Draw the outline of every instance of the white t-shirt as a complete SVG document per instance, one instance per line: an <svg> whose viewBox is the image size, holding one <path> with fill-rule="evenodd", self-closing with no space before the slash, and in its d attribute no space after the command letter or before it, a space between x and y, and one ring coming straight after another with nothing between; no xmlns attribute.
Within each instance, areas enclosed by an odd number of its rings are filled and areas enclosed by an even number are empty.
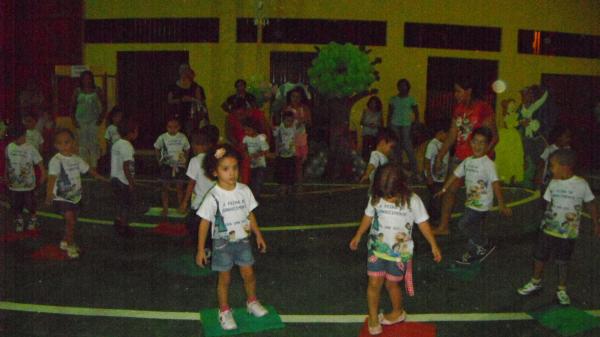
<svg viewBox="0 0 600 337"><path fill-rule="evenodd" d="M565 180L552 179L544 194L544 199L549 202L540 228L547 234L556 237L566 239L574 239L578 237L579 227L583 203L594 201L594 196L588 184L583 178L577 176L573 176Z"/></svg>
<svg viewBox="0 0 600 337"><path fill-rule="evenodd" d="M26 132L26 142L30 144L38 151L40 151L40 147L44 142L42 134L36 129L28 129Z"/></svg>
<svg viewBox="0 0 600 337"><path fill-rule="evenodd" d="M123 139L119 139L112 145L111 150L111 178L116 178L124 184L129 185L128 181L123 168L123 163L129 162L129 170L133 176L135 171L134 158L134 149L131 143L127 140Z"/></svg>
<svg viewBox="0 0 600 337"><path fill-rule="evenodd" d="M198 210L197 215L211 222L212 226L213 239L224 239L230 241L238 241L244 239L250 235L250 223L248 217L251 211L255 209L258 205L249 187L241 183L237 183L233 191L228 191L222 188L217 184L208 192Z"/></svg>
<svg viewBox="0 0 600 337"><path fill-rule="evenodd" d="M57 153L50 161L48 167L48 174L57 177L53 190L54 200L63 201L74 203L79 203L82 197L82 193L81 174L86 174L89 170L89 165L77 155L65 156L59 153Z"/></svg>
<svg viewBox="0 0 600 337"><path fill-rule="evenodd" d="M389 160L387 156L381 152L374 150L373 152L372 150L370 157L368 165L369 164L370 164L374 166L374 170L370 173L369 177L370 183L372 186L374 178L376 172L379 167L384 165L389 162Z"/></svg>
<svg viewBox="0 0 600 337"><path fill-rule="evenodd" d="M410 198L408 207L404 206L400 206L382 199L373 207L370 197L364 214L373 218L369 234L368 249L377 253L382 254L393 259L399 259L403 262L407 262L412 258L414 245L412 238L412 233L413 225L422 223L428 220L429 217L425 207L418 195L413 193Z"/></svg>
<svg viewBox="0 0 600 337"><path fill-rule="evenodd" d="M279 127L276 127L273 131L273 135L276 139L277 148L277 152L279 156L285 158L289 158L295 156L296 151L295 142L295 138L297 134L305 132L304 127L302 126L298 126L298 122L294 121L293 125L288 128L282 122Z"/></svg>
<svg viewBox="0 0 600 337"><path fill-rule="evenodd" d="M426 149L425 158L430 161L430 174L434 182L444 182L446 178L448 167L449 155L447 152L442 160L440 169L437 175L434 171L435 164L436 158L439 152L443 145L443 143L434 137L428 144Z"/></svg>
<svg viewBox="0 0 600 337"><path fill-rule="evenodd" d="M269 151L269 145L267 142L266 135L262 134L259 134L253 137L247 135L244 137L242 142L247 146L248 152L250 156L256 153L260 152ZM251 168L266 167L266 160L264 155L257 158L251 160Z"/></svg>
<svg viewBox="0 0 600 337"><path fill-rule="evenodd" d="M543 183L545 184L549 183L552 177L551 178L551 173L548 169L549 165L549 159L552 154L560 148L554 144L551 144L545 148L540 157L544 162L544 166L542 178L543 178ZM566 149L570 149L570 145L564 148Z"/></svg>
<svg viewBox="0 0 600 337"><path fill-rule="evenodd" d="M118 140L121 138L117 128L114 124L110 124L106 129L104 136L104 138L112 144L113 144Z"/></svg>
<svg viewBox="0 0 600 337"><path fill-rule="evenodd" d="M185 167L185 154L190 149L190 145L188 139L183 133L179 132L175 135L171 135L167 132L159 136L154 144L154 148L160 150L161 154L160 162L165 165L183 167Z"/></svg>
<svg viewBox="0 0 600 337"><path fill-rule="evenodd" d="M205 172L202 166L203 161L206 155L205 153L200 153L194 157L190 160L186 174L189 178L195 181L194 192L191 201L190 206L192 210L197 210L205 197L206 193L215 185L215 182L210 180L205 174Z"/></svg>
<svg viewBox="0 0 600 337"><path fill-rule="evenodd" d="M42 158L38 151L31 144L27 143L19 145L13 142L11 142L6 148L5 156L6 158L6 166L8 181L8 186L11 191L30 191L36 188L36 180L34 166L42 162Z"/></svg>
<svg viewBox="0 0 600 337"><path fill-rule="evenodd" d="M462 161L454 171L454 175L460 178L465 177L465 185L467 196L465 206L477 211L487 211L492 207L494 198L492 183L499 180L494 162L485 155L478 158L471 156Z"/></svg>

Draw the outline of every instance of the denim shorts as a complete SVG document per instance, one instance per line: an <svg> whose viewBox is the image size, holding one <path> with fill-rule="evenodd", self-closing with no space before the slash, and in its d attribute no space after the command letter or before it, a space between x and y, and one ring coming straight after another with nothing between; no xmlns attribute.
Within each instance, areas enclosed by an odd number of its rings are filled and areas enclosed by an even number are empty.
<svg viewBox="0 0 600 337"><path fill-rule="evenodd" d="M384 277L388 280L398 282L403 280L406 270L407 263L402 263L393 261L389 261L378 257L371 253L368 254L367 269L367 275L375 277Z"/></svg>
<svg viewBox="0 0 600 337"><path fill-rule="evenodd" d="M212 262L211 267L213 271L223 272L230 271L234 264L240 266L249 266L254 264L254 260L250 243L248 238L239 241L231 242L227 240L219 239L213 239Z"/></svg>

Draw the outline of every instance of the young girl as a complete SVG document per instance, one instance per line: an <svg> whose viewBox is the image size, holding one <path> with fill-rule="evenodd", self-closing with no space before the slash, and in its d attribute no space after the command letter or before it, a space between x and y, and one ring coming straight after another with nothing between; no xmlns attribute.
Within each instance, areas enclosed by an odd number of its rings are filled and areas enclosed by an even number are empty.
<svg viewBox="0 0 600 337"><path fill-rule="evenodd" d="M309 106L305 103L307 100L304 90L300 87L296 87L287 94L287 105L283 111L291 111L293 114L295 122L300 126L306 128L304 132L297 133L294 140L296 149L295 156L295 172L296 188L301 190L301 185L303 178L303 167L308 155L308 137L306 129L311 126L311 112Z"/></svg>
<svg viewBox="0 0 600 337"><path fill-rule="evenodd" d="M370 154L375 148L377 144L377 135L380 128L383 127L382 106L381 100L377 96L373 96L368 100L366 109L363 112L360 123L362 127L362 155L365 161L369 159Z"/></svg>
<svg viewBox="0 0 600 337"><path fill-rule="evenodd" d="M367 294L369 311L368 320L368 328L370 335L382 334L382 325L390 325L404 321L406 317L402 302L402 292L397 283L404 280L408 295L413 296L412 271L412 258L414 244L412 240L412 234L413 224L416 223L425 238L431 246L434 261L440 262L442 257L428 222L428 215L424 205L419 197L409 189L400 164L386 164L376 171L373 188L373 192L360 225L350 244L350 250L356 250L364 233L370 228L369 239L367 244L368 252L367 274L369 278ZM392 305L392 311L385 315L378 315L381 288L385 282Z"/></svg>
<svg viewBox="0 0 600 337"><path fill-rule="evenodd" d="M110 153L110 148L115 142L121 138L121 137L118 131L118 126L121 121L123 117L123 111L116 105L111 111L108 118L110 125L106 129L104 136L107 142L107 153Z"/></svg>
<svg viewBox="0 0 600 337"><path fill-rule="evenodd" d="M47 204L53 204L57 211L63 215L65 223L65 235L63 239L60 243L60 249L65 250L70 258L79 258L79 247L75 244L74 235L76 221L82 196L81 174L89 173L95 178L104 181L109 181L100 175L84 161L78 156L74 154L75 146L75 138L73 132L67 129L59 129L55 134L54 143L58 153L51 158L48 167L48 178L46 200Z"/></svg>
<svg viewBox="0 0 600 337"><path fill-rule="evenodd" d="M173 115L168 119L166 127L167 131L158 137L154 145L156 156L160 166L160 171L162 183L162 191L161 195L162 207L162 215L167 217L169 209L169 185L175 182L177 197L177 205L180 205L184 197L183 184L183 179L185 179L185 168L187 163L188 153L190 149L190 145L188 139L185 134L179 132L181 126L179 120Z"/></svg>
<svg viewBox="0 0 600 337"><path fill-rule="evenodd" d="M203 165L205 173L210 179L217 180L216 186L208 192L197 213L202 219L200 223L198 250L195 262L202 267L207 263L207 257L205 251L205 245L209 226L212 222L213 251L212 256L212 270L219 272L217 293L219 305L219 318L221 326L224 330L236 330L237 326L230 308L228 298L228 292L231 281L231 270L234 264L239 266L247 297L247 311L257 317L267 315L267 311L256 298L256 280L252 266L254 262L249 238L251 233L255 233L257 246L261 253L265 253L267 247L254 215L253 211L258 205L249 188L245 185L238 182L240 155L231 147L226 145L207 153Z"/></svg>

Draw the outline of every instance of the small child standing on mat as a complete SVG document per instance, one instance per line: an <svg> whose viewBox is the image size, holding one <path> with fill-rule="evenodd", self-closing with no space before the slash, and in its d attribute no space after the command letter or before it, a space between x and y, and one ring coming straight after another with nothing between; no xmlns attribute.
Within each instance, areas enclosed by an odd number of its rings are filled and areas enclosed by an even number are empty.
<svg viewBox="0 0 600 337"><path fill-rule="evenodd" d="M473 155L463 160L435 197L442 196L457 179L464 177L467 196L464 213L460 220L458 225L468 238L466 252L455 263L469 265L477 261L481 262L495 250L495 246L489 242L484 232L484 224L487 216L493 204L494 194L498 200L498 206L501 213L506 216L512 215L511 209L505 206L500 181L497 174L494 162L485 154L492 137L492 132L487 126L473 130L471 145Z"/></svg>
<svg viewBox="0 0 600 337"><path fill-rule="evenodd" d="M569 149L558 149L550 156L549 165L552 177L543 197L548 204L543 218L537 243L534 252L534 261L533 278L522 287L518 289L518 293L524 296L529 295L542 289L542 277L545 264L552 255L555 259L558 269L558 276L559 284L556 294L558 301L561 305L570 305L570 298L566 292L567 268L578 236L583 203L588 207L591 217L595 235L600 237L600 225L598 221L598 214L597 207L594 203L594 196L588 184L583 178L576 176L573 172L576 162L576 153Z"/></svg>
<svg viewBox="0 0 600 337"><path fill-rule="evenodd" d="M368 318L368 328L370 335L382 334L382 325L389 325L402 322L407 318L403 307L401 290L398 283L404 280L407 292L412 297L414 293L412 278L412 259L414 244L412 238L413 224L417 224L424 237L431 246L434 261L440 262L442 257L440 250L432 233L428 220L428 215L424 205L420 198L410 190L400 164L386 164L378 169L375 174L372 193L360 225L350 244L350 250L356 250L364 233L369 229L367 274L369 279L367 293L369 313ZM387 315L378 314L381 288L385 282L392 305L392 311Z"/></svg>
<svg viewBox="0 0 600 337"><path fill-rule="evenodd" d="M253 268L254 261L250 241L250 234L254 233L257 245L261 253L265 253L267 247L254 215L253 211L258 205L249 187L238 182L240 155L231 146L225 145L207 153L203 165L205 173L209 178L218 180L216 184L207 194L197 213L202 219L200 223L198 249L195 262L201 267L208 263L205 251L206 238L211 222L213 243L211 268L219 273L217 291L219 307L219 319L221 326L224 330L236 330L237 326L232 311L229 306L228 292L231 281L231 270L234 264L239 266L247 297L246 307L249 313L260 318L268 313L257 299L256 292L256 279Z"/></svg>

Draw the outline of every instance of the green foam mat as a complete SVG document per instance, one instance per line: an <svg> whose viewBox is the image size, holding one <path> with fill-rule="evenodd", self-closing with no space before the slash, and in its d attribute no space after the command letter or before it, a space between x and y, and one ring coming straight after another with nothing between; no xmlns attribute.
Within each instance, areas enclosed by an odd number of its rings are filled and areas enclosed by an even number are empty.
<svg viewBox="0 0 600 337"><path fill-rule="evenodd" d="M470 265L461 265L452 263L447 267L446 272L456 279L463 281L471 281L476 278L479 273L480 273L482 268L480 263L474 263Z"/></svg>
<svg viewBox="0 0 600 337"><path fill-rule="evenodd" d="M236 330L226 331L221 328L218 317L218 309L208 309L200 311L200 314L204 335L208 337L219 336L228 336L251 333L255 333L268 330L280 329L285 327L285 326L275 309L271 306L265 304L265 308L268 310L268 314L262 317L258 318L248 314L245 308L239 308L233 309L233 315L238 327Z"/></svg>
<svg viewBox="0 0 600 337"><path fill-rule="evenodd" d="M600 326L600 319L574 307L552 307L542 311L527 313L534 318L545 327L555 331L564 336L572 336L595 328ZM597 334L600 335L600 330Z"/></svg>
<svg viewBox="0 0 600 337"><path fill-rule="evenodd" d="M148 216L157 217L162 217L162 208L160 207L151 207L144 215ZM175 218L185 218L187 214L182 214L177 211L177 209L172 208L168 208L168 217Z"/></svg>
<svg viewBox="0 0 600 337"><path fill-rule="evenodd" d="M189 276L194 277L198 277L207 276L213 273L210 268L210 265L203 268L196 265L194 255L183 255L178 257L165 260L160 264L161 268L166 271L173 274Z"/></svg>

